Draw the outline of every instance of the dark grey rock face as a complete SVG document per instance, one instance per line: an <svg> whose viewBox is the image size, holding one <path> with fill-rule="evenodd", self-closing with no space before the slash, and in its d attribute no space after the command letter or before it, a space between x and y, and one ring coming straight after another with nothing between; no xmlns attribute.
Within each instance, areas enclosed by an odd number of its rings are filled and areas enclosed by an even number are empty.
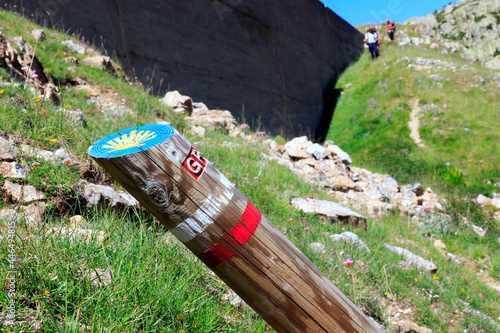
<svg viewBox="0 0 500 333"><path fill-rule="evenodd" d="M226 109L255 128L259 125L274 134L285 133L289 135L308 134L318 137L330 121L336 93L334 89L338 74L361 53L363 36L347 23L317 0L252 0L203 0L189 1L167 0L158 1L116 0L23 0L26 14L33 13L47 22L62 23L65 28L80 31L85 38L98 44L102 41L109 54L120 57L128 69L146 84L152 82L154 91L162 94L168 90L176 90L206 104L210 108Z"/></svg>

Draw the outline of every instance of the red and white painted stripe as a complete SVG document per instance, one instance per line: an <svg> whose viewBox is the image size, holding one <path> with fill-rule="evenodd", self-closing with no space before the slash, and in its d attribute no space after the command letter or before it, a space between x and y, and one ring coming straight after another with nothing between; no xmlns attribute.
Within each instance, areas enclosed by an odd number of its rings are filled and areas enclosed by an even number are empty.
<svg viewBox="0 0 500 333"><path fill-rule="evenodd" d="M235 188L229 180L223 175L219 173L220 177L219 180L225 187L223 193L214 198L211 194L200 207L194 212L192 216L181 223L174 228L170 230L174 236L182 242L185 243L195 238L209 227L229 203L233 197Z"/></svg>
<svg viewBox="0 0 500 333"><path fill-rule="evenodd" d="M229 233L222 237L224 244L226 243L230 245L225 247L221 244L222 242L217 243L212 247L197 256L210 268L214 268L222 264L232 257L237 250L244 246L255 232L261 221L262 215L260 211L248 201L247 206L238 223L231 229Z"/></svg>

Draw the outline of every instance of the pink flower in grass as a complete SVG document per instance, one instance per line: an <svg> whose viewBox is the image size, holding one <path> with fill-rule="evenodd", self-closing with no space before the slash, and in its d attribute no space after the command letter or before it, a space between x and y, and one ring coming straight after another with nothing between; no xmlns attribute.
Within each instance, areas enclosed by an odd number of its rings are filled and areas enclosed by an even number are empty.
<svg viewBox="0 0 500 333"><path fill-rule="evenodd" d="M289 218L288 221L291 222L293 221L293 218Z"/></svg>
<svg viewBox="0 0 500 333"><path fill-rule="evenodd" d="M344 261L343 264L347 267L353 264L354 261L350 259L348 259Z"/></svg>
<svg viewBox="0 0 500 333"><path fill-rule="evenodd" d="M308 231L311 229L308 227L306 227L305 226L304 231Z"/></svg>

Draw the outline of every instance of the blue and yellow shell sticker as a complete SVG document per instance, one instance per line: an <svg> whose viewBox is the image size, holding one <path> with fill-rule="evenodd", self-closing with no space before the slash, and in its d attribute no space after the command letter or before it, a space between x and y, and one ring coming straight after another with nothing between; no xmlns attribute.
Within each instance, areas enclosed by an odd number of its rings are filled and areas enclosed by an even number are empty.
<svg viewBox="0 0 500 333"><path fill-rule="evenodd" d="M94 143L89 149L89 155L98 158L110 158L128 155L131 154L146 150L171 138L175 130L172 126L155 124L130 128L107 136Z"/></svg>

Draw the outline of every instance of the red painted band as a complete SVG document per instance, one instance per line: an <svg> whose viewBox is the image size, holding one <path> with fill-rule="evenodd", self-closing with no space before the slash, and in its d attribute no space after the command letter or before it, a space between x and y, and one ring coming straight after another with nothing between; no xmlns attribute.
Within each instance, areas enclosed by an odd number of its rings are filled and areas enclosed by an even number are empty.
<svg viewBox="0 0 500 333"><path fill-rule="evenodd" d="M249 202L247 202L247 206L239 222L230 230L230 234L223 236L222 239L233 246L237 250L246 244L257 228L261 221L262 213L254 206ZM211 248L197 256L210 268L214 268L220 265L232 257L234 253L222 247L220 243L217 243Z"/></svg>

